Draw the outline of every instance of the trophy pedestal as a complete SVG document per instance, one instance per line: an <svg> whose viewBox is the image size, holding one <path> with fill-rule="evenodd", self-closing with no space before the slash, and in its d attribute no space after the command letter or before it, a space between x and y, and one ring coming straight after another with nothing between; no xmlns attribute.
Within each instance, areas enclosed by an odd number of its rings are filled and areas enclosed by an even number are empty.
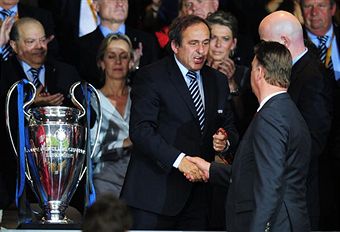
<svg viewBox="0 0 340 232"><path fill-rule="evenodd" d="M81 230L82 215L81 214L77 209L71 206L68 206L65 213L66 217L64 218L70 223L52 223L44 222L40 214L35 215L32 217L33 221L29 223L20 223L17 227L17 229L24 229L41 230L45 229L54 230ZM30 205L31 209L37 212L41 212L41 210L38 204L34 203Z"/></svg>
<svg viewBox="0 0 340 232"><path fill-rule="evenodd" d="M17 229L37 229L42 230L46 229L53 230L81 230L81 224L49 224L31 223L23 223L18 226Z"/></svg>

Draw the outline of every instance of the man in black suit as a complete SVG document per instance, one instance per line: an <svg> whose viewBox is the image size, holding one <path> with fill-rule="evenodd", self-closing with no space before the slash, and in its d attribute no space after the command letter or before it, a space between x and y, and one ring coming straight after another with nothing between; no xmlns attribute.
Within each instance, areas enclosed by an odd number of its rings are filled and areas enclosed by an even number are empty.
<svg viewBox="0 0 340 232"><path fill-rule="evenodd" d="M48 41L42 24L38 21L32 18L20 18L14 23L13 28L10 20L4 21L3 27L12 28L9 36L11 46L16 54L5 61L2 60L0 65L1 91L1 103L4 107L6 95L10 87L16 82L24 78L33 82L34 78L30 68L38 69L38 80L41 84L37 89L37 93L34 104L38 106L43 106L47 105L52 106L64 105L69 106L73 105L68 97L70 86L80 78L75 68L67 64L56 61L46 59L47 55L47 45ZM16 173L16 159L8 136L1 143L4 150L1 157L1 167L0 171L6 176L6 190L4 196L0 196L1 199L7 199L1 207L5 207L14 200L15 193ZM14 94L10 104L10 121L12 129L13 137L16 140L17 122L17 110L16 97ZM5 130L5 113L1 112L1 129ZM1 28L0 38L3 38L3 28Z"/></svg>
<svg viewBox="0 0 340 232"><path fill-rule="evenodd" d="M170 29L169 36L173 53L167 57L138 71L131 94L132 100L130 123L130 137L133 143L133 149L121 196L131 208L134 224L132 229L193 230L207 230L207 225L209 202L209 186L204 183L191 183L187 181L184 175L193 175L200 180L201 176L196 166L187 160L187 155L199 156L211 161L214 157L214 152L212 146L212 136L220 126L229 132L229 142L233 147L237 144L238 136L233 121L233 115L228 101L229 91L226 77L219 72L205 65L204 66L209 48L210 30L205 20L197 16L190 15L175 19ZM201 110L196 110L195 104L199 105L200 100L194 101L189 90L193 83L198 83L197 94L203 103L203 114ZM191 73L197 77L191 80L187 73Z"/></svg>
<svg viewBox="0 0 340 232"><path fill-rule="evenodd" d="M98 88L102 87L103 83L103 76L97 66L96 59L98 49L102 40L110 33L117 33L126 34L130 39L135 50L134 57L135 63L135 67L138 68L156 61L160 55L160 50L155 37L142 31L126 26L125 22L128 15L128 0L111 1L101 0L94 0L94 5L100 18L100 24L96 29L96 30L80 38L78 42L79 46L79 54L77 67L80 73L81 77Z"/></svg>
<svg viewBox="0 0 340 232"><path fill-rule="evenodd" d="M4 9L9 10L11 11L11 15L15 20L19 18L25 17L29 17L34 18L41 22L45 30L46 34L47 37L53 36L50 38L54 38L54 31L55 27L52 15L47 11L39 8L23 4L18 1L20 0L10 0L12 1L4 0L0 0L0 10ZM57 41L54 39L48 44L49 52L49 56L55 57L59 58L58 45ZM1 55L4 51L2 45L0 51ZM2 21L6 18L2 15Z"/></svg>
<svg viewBox="0 0 340 232"><path fill-rule="evenodd" d="M231 232L258 231L298 231L305 232L310 231L306 202L306 182L310 157L311 140L307 125L298 109L287 93L292 63L292 59L289 50L277 42L262 42L255 47L255 56L252 63L251 80L252 89L258 100L260 105L239 146L232 165L227 165L215 162L211 163L197 157L189 157L188 159L195 163L205 175L205 179L214 184L229 186L226 207L226 218L227 230ZM219 133L214 135L214 149L221 152L225 147L225 135ZM196 180L189 176L190 181Z"/></svg>
<svg viewBox="0 0 340 232"><path fill-rule="evenodd" d="M320 230L340 230L340 184L340 175L339 173L340 165L340 109L339 105L340 99L340 27L333 21L337 8L335 0L321 0L317 2L306 0L300 0L302 15L304 19L304 30L306 38L308 38L316 48L321 48L320 37L326 36L326 44L327 51L325 59L321 60L329 72L328 78L333 82L334 92L334 111L330 134L327 143L325 150L320 160L320 205L321 209L320 216Z"/></svg>
<svg viewBox="0 0 340 232"><path fill-rule="evenodd" d="M307 180L307 203L311 224L313 230L318 230L319 218L319 159L325 147L331 126L332 114L332 86L329 78L326 78L326 70L321 65L317 57L313 54L311 50L307 49L304 42L303 33L301 25L295 16L285 11L277 11L264 18L260 24L259 29L259 34L261 39L275 41L282 43L290 50L293 58L293 65L291 77L291 83L288 89L288 92L300 111L308 126L312 138L311 161L309 168L309 172Z"/></svg>

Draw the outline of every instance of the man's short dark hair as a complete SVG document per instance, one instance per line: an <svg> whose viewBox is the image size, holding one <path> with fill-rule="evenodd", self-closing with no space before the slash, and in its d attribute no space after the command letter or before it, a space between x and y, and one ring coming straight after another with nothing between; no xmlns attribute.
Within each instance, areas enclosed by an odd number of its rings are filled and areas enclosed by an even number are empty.
<svg viewBox="0 0 340 232"><path fill-rule="evenodd" d="M175 44L180 46L182 41L182 35L185 30L189 27L196 24L203 23L210 29L210 28L206 20L198 16L192 15L185 15L187 16L178 17L174 19L170 26L169 31L169 41L172 42L172 40Z"/></svg>
<svg viewBox="0 0 340 232"><path fill-rule="evenodd" d="M132 225L132 218L128 209L125 203L112 195L108 194L109 195L104 195L98 198L94 204L90 207L88 209L85 214L82 232L121 232L128 231Z"/></svg>
<svg viewBox="0 0 340 232"><path fill-rule="evenodd" d="M9 35L10 40L16 41L19 40L20 35L19 34L19 27L27 23L34 23L39 24L43 27L41 23L37 20L33 18L28 17L25 17L18 19L13 25Z"/></svg>
<svg viewBox="0 0 340 232"><path fill-rule="evenodd" d="M255 56L259 64L259 65L263 66L266 71L264 78L265 78L266 82L272 85L287 88L289 87L292 64L292 57L290 52L284 45L277 42L271 41L263 41L255 46Z"/></svg>

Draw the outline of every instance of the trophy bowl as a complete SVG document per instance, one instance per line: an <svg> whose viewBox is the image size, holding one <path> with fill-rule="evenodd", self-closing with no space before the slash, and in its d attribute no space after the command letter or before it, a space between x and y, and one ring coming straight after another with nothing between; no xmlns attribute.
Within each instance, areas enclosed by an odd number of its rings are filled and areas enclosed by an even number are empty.
<svg viewBox="0 0 340 232"><path fill-rule="evenodd" d="M77 187L84 164L86 151L86 128L79 123L81 112L76 108L56 106L49 106L47 107L40 107L29 109L28 114L30 115L29 122L26 128L25 155L28 170L26 171L30 177L31 186L38 199L43 212L42 223L55 223L59 224L70 223L71 221L65 217L65 211Z"/></svg>
<svg viewBox="0 0 340 232"><path fill-rule="evenodd" d="M29 107L33 104L36 94L36 89L33 83L25 79L23 79L12 85L7 94L6 101L6 124L11 143L18 161L18 167L16 197L16 202L18 207L19 223L24 223L28 220L33 221L25 213L28 211L26 206L28 202L22 203L26 183L26 179L33 191L37 199L42 210L42 218L37 220L41 224L69 224L74 222L65 216L65 212L74 193L82 177L86 174L86 197L85 206L91 205L95 200L95 192L92 180L92 164L91 160L97 145L102 117L100 102L100 98L95 88L87 82L79 81L73 84L70 89L70 93L71 99L76 108L63 106L43 106ZM17 89L18 130L17 143L15 143L12 134L10 119L10 99L15 89ZM96 118L98 125L93 147L91 147L90 118L90 112L91 98L95 98L98 105L98 114ZM80 86L83 94L82 105L75 97L75 89ZM27 93L26 86L29 86Z"/></svg>

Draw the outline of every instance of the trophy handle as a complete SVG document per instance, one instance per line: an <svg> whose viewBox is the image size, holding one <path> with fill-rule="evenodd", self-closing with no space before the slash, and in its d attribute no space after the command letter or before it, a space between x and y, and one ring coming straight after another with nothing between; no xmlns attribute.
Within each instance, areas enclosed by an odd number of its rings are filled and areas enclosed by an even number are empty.
<svg viewBox="0 0 340 232"><path fill-rule="evenodd" d="M77 106L77 108L81 110L81 115L80 113L79 118L81 118L85 116L86 112L86 111L83 106L83 105L79 103L79 102L75 97L74 92L76 87L78 87L81 83L81 81L77 81L79 82L75 82L70 88L71 102L72 100L73 104Z"/></svg>
<svg viewBox="0 0 340 232"><path fill-rule="evenodd" d="M35 85L31 82L24 79L14 83L10 88L7 93L6 98L5 114L6 118L6 125L10 140L12 146L15 154L18 159L20 160L19 155L14 143L10 125L9 114L9 105L12 93L13 93L14 89L18 87L19 83L24 85L28 84L30 86L32 93L31 97L28 101L23 104L23 109L22 109L26 118L29 119L31 115L27 112L24 110L33 103L36 95L36 89ZM30 174L28 170L29 170L27 162L25 162L26 164L26 168L25 175L31 185L32 186L33 186L33 182Z"/></svg>
<svg viewBox="0 0 340 232"><path fill-rule="evenodd" d="M98 123L94 145L91 153L90 158L92 158L96 149L98 144L98 140L101 126L102 119L101 100L99 95L98 92L94 86L89 83L80 81L78 81L73 84L70 89L70 93L72 102L79 108L83 111L82 112L80 116L79 115L80 118L84 116L86 111L85 110L84 108L74 96L74 92L76 87L82 84L88 85L86 86L89 87L96 98L98 109L97 121ZM78 184L86 172L87 168L87 166L85 166L82 171L80 176L78 180ZM87 133L90 133L88 130Z"/></svg>
<svg viewBox="0 0 340 232"><path fill-rule="evenodd" d="M18 153L14 143L13 138L11 131L10 123L9 118L9 105L12 93L17 86L21 83L29 84L32 90L32 94L33 92L31 99L25 103L24 103L23 107L23 111L27 119L29 119L31 115L27 112L25 111L26 107L32 104L36 95L36 88L34 84L28 81L26 83L22 80L16 82L12 85L7 93L6 100L6 106L5 110L6 120L6 124L10 139L12 147L13 147L15 154L18 158Z"/></svg>

